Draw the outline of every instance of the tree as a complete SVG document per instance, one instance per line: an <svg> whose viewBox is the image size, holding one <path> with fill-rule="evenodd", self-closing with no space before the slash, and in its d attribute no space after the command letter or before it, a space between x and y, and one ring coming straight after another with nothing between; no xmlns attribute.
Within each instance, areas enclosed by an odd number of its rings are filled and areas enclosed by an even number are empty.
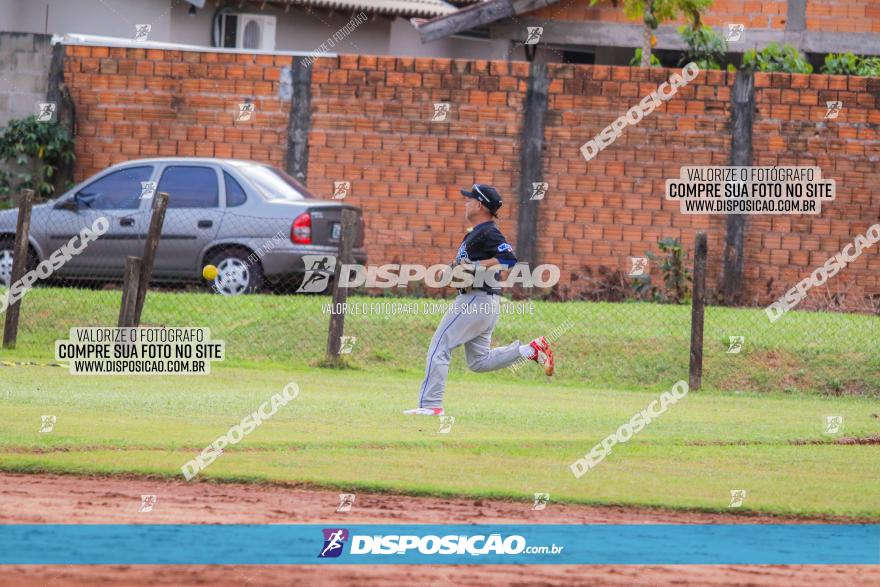
<svg viewBox="0 0 880 587"><path fill-rule="evenodd" d="M651 64L652 49L657 40L654 33L660 22L674 20L682 16L690 19L692 28L697 30L702 26L701 19L701 12L710 6L713 0L623 0L624 14L631 19L642 19L644 25L640 67L647 67ZM594 6L604 0L590 0L590 6ZM618 6L619 0L611 0L612 4Z"/></svg>

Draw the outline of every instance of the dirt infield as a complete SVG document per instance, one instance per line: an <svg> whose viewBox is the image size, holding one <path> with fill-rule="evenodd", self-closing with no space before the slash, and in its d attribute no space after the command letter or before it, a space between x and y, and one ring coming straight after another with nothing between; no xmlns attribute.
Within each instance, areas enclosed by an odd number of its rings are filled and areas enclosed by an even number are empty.
<svg viewBox="0 0 880 587"><path fill-rule="evenodd" d="M198 523L313 523L317 524L392 523L772 523L805 521L763 516L679 512L613 507L594 507L551 504L543 511L532 511L529 503L464 499L422 498L394 495L358 493L352 512L336 513L339 492L261 485L190 483L144 479L117 479L47 475L0 474L0 523ZM871 566L517 566L379 565L338 567L278 566L0 566L0 586L25 585L208 585L215 587L238 585L388 585L411 584L434 585L771 585L880 585L880 567ZM158 496L152 512L139 512L144 494Z"/></svg>

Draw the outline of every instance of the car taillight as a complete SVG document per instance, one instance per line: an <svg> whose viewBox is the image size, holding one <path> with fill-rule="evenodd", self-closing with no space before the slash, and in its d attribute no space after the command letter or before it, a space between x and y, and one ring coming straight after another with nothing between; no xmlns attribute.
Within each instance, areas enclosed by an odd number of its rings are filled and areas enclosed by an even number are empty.
<svg viewBox="0 0 880 587"><path fill-rule="evenodd" d="M311 217L309 213L305 212L296 217L292 223L290 237L292 243L297 244L312 244L311 223Z"/></svg>

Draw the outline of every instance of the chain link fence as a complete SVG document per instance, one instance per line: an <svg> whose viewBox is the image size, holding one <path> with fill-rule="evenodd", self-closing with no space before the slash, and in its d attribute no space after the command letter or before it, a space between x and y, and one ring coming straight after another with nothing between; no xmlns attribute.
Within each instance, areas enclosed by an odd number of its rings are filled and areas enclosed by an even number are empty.
<svg viewBox="0 0 880 587"><path fill-rule="evenodd" d="M332 306L329 293L306 293L304 251L336 254L338 203L310 202L309 246L293 241L306 238L306 223L299 222L295 202L285 217L181 206L172 196L159 245L153 276L140 323L144 326L209 327L212 338L226 341L226 365L254 364L280 368L324 367ZM547 335L557 353L557 381L593 388L656 389L688 374L691 324L688 281L670 286L655 267L650 281L618 271L613 278L583 275L581 282L596 285L579 299L561 299L558 290L506 292L493 338L493 346ZM705 316L703 388L730 391L772 391L880 395L880 320L877 309L838 296L822 302L815 295L803 304L813 309L789 312L773 323L762 308L707 307ZM27 268L34 269L85 229L97 230L105 218L108 229L28 291L23 298L17 346L13 356L51 362L56 340L66 339L72 327L116 326L122 297L121 282L126 255L143 256L150 211L81 207L71 211L55 203L33 208L30 236L39 243L41 253L32 249ZM456 294L452 289L431 291L412 283L409 288L372 289L356 288L349 292L341 352L344 366L356 369L405 373L419 379L434 330ZM492 376L510 382L544 380L542 370L519 363ZM0 239L0 279L8 289L13 239ZM363 227L358 230L355 261L364 262ZM219 275L208 280L201 274L205 265L215 266ZM458 350L452 372L468 369Z"/></svg>

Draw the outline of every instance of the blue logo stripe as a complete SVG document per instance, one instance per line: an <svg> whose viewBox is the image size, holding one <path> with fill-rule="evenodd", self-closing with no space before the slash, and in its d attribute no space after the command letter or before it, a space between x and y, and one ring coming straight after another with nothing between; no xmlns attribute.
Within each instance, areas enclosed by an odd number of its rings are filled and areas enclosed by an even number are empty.
<svg viewBox="0 0 880 587"><path fill-rule="evenodd" d="M880 564L880 525L792 524L743 524L531 525L357 525L332 529L317 525L161 525L139 524L115 525L44 525L0 525L0 564L68 565L73 564L124 565L181 564L594 564L612 565L823 564ZM320 558L328 540L335 544L341 537L340 529L346 536L338 556ZM436 550L445 543L445 554Z"/></svg>

